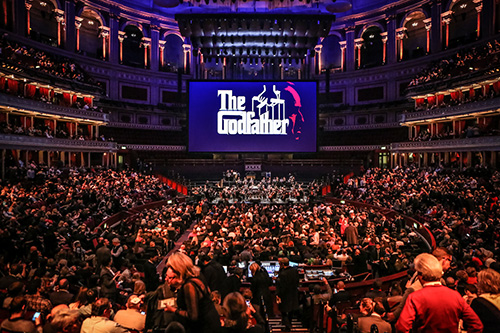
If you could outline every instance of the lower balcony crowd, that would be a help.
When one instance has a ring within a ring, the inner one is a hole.
[[[494,332],[499,326],[495,300],[500,292],[500,265],[497,261],[500,241],[498,196],[500,173],[480,166],[458,171],[441,169],[398,168],[392,170],[370,169],[358,176],[332,181],[333,195],[340,199],[374,205],[365,207],[351,203],[331,204],[327,198],[319,196],[319,183],[301,184],[293,179],[234,180],[192,188],[192,197],[139,211],[133,209],[144,204],[166,199],[170,189],[153,176],[130,171],[43,168],[29,164],[32,174],[17,165],[15,174],[3,181],[0,238],[1,269],[0,290],[3,298],[2,329],[21,332],[49,331],[114,332],[164,330],[171,332],[264,332],[267,317],[280,316],[285,330],[290,328],[290,318],[297,318],[310,330],[323,329],[323,322],[316,317],[318,311],[331,320],[337,328],[349,330],[353,322],[359,332],[370,332],[370,324],[376,324],[380,332],[401,331],[458,331],[461,318],[468,332]],[[401,214],[416,217],[434,235],[436,243],[431,255],[426,255],[426,245],[414,226],[408,225]],[[314,279],[305,284],[300,284],[300,273],[311,267],[333,267],[338,267],[329,280]],[[376,280],[368,292],[348,288],[349,284],[368,274]],[[125,210],[124,217],[118,225],[106,225],[106,218]],[[381,287],[387,276],[406,271],[389,288]],[[280,268],[269,273],[265,266],[270,262],[279,262]],[[31,321],[34,312],[40,312],[39,320]],[[440,304],[427,300],[439,298]]]

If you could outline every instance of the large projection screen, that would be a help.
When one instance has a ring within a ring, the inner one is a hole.
[[[234,81],[190,81],[188,86],[189,100],[188,126],[189,130],[189,152],[316,152],[317,106],[317,83],[312,81],[285,82],[255,81],[248,82]]]

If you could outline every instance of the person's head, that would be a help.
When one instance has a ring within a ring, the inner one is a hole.
[[[63,309],[55,314],[52,319],[51,324],[54,329],[57,333],[79,333],[81,327],[80,314],[78,310]]]
[[[443,274],[443,268],[440,262],[436,257],[430,254],[426,253],[422,253],[416,257],[414,262],[416,271],[418,272],[418,276],[422,279],[424,283],[427,282],[439,281]]]
[[[126,305],[128,309],[135,309],[139,310],[142,302],[141,298],[136,295],[131,295],[128,300]]]
[[[391,286],[390,291],[390,295],[393,296],[402,295],[402,289],[399,283],[398,282],[394,282]]]
[[[221,302],[221,295],[219,291],[215,290],[210,293],[210,297],[213,303],[216,304],[220,304]]]
[[[190,257],[180,252],[176,252],[170,256],[167,262],[166,280],[168,284],[175,288],[179,287],[189,278],[198,276],[200,272],[199,268],[194,265]]]
[[[280,267],[285,268],[289,266],[289,259],[285,257],[281,257],[283,258],[279,258]]]
[[[456,285],[455,283],[455,279],[452,277],[447,277],[445,281],[446,282],[446,286],[451,289],[455,289]]]
[[[228,315],[228,319],[237,320],[241,318],[246,312],[247,306],[244,297],[238,292],[232,292],[225,297],[223,302],[223,306],[226,310]]]
[[[342,281],[338,281],[336,285],[337,289],[339,290],[343,290],[345,287],[345,283]]]
[[[480,293],[483,294],[483,293],[498,294],[500,293],[500,273],[490,268],[488,268],[479,272],[478,277],[478,288]]]
[[[372,299],[370,298],[363,298],[360,303],[360,311],[365,315],[370,315],[373,313],[375,305]]]
[[[255,262],[253,263],[249,266],[249,268],[252,274],[253,277],[260,268],[259,264]]]
[[[11,283],[8,288],[8,295],[12,297],[19,296],[17,295],[21,295],[24,293],[25,287],[23,283],[19,281],[14,281],[16,282]]]
[[[59,289],[62,290],[68,290],[69,286],[69,281],[66,279],[61,279],[59,282]]]
[[[9,306],[9,309],[10,313],[19,313],[23,312],[27,304],[25,298],[22,296],[17,296],[13,298]]]
[[[437,247],[432,253],[432,254],[440,263],[442,267],[442,271],[445,272],[449,269],[452,261],[452,255],[450,251],[446,248],[442,247]]]
[[[111,303],[110,303],[108,298],[101,297],[103,298],[99,298],[93,303],[92,304],[92,316],[100,316],[109,318],[109,317],[111,313]]]
[[[478,287],[476,285],[468,284],[465,287],[465,294],[470,297],[471,296],[477,296],[478,292]]]

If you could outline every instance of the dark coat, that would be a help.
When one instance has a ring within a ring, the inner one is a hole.
[[[50,293],[49,297],[51,302],[53,306],[58,306],[56,305],[64,304],[69,305],[72,301],[74,297],[74,295],[66,291],[56,291],[58,292],[54,292]]]
[[[296,268],[288,266],[280,270],[279,273],[277,283],[277,295],[280,297],[281,301],[279,308],[281,312],[290,312],[299,309],[299,289],[298,291],[300,281],[299,274]]]
[[[217,261],[211,260],[202,270],[202,274],[207,284],[211,291],[222,291],[224,282],[226,278],[226,274],[223,267]]]
[[[349,245],[357,245],[358,243],[358,237],[359,237],[357,228],[355,226],[351,225],[349,225],[345,230],[344,234]]]

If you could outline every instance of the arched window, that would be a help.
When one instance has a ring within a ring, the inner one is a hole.
[[[323,46],[321,55],[322,57],[322,61],[323,67],[327,69],[331,69],[340,70],[341,66],[342,56],[342,52],[340,48],[340,38],[336,35],[329,35],[323,40],[322,44]]]
[[[403,56],[403,60],[412,59],[422,56],[426,54],[427,40],[427,31],[425,27],[425,23],[423,22],[426,18],[422,12],[414,12],[407,16],[404,23],[404,27],[406,28],[406,37],[408,37],[404,39]]]
[[[449,30],[449,48],[456,47],[476,40],[477,36],[477,13],[474,2],[471,0],[459,0],[452,5],[450,9],[453,13],[451,19]]]
[[[31,38],[36,40],[53,46],[57,46],[58,26],[56,15],[54,11],[56,8],[55,4],[49,0],[44,0],[42,1],[33,1],[31,10],[30,11],[30,16]]]
[[[83,20],[80,29],[80,42],[79,44],[80,52],[90,57],[97,58],[102,57],[102,42],[99,36],[99,27],[103,25],[100,18],[95,11],[89,9],[85,9],[80,15]]]
[[[367,28],[362,35],[363,41],[363,45],[361,51],[361,68],[367,68],[382,65],[383,63],[383,44],[381,34],[382,32],[380,28],[376,26],[372,26]]]
[[[123,42],[123,64],[130,66],[137,67],[144,67],[144,49],[141,47],[142,43],[143,34],[141,30],[137,26],[133,25],[127,25],[124,30],[126,37]]]
[[[183,50],[183,41],[178,35],[174,34],[170,34],[165,37],[165,48],[163,56],[164,56],[164,63],[163,70],[171,72],[177,72],[178,68],[183,68],[184,55]]]

